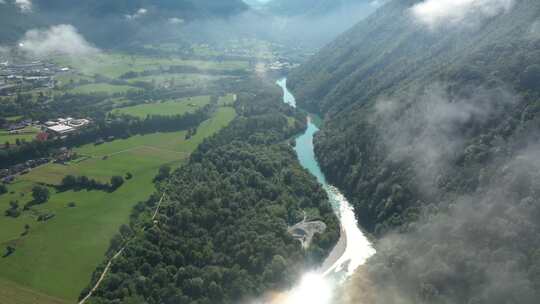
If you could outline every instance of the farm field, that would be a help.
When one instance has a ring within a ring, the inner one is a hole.
[[[75,149],[78,154],[86,157],[79,161],[74,161],[68,165],[50,164],[40,167],[25,175],[18,177],[14,184],[7,186],[10,193],[0,196],[0,212],[6,210],[11,200],[18,200],[21,206],[31,200],[31,188],[38,183],[58,184],[66,174],[83,175],[105,181],[113,175],[125,175],[128,171],[134,176],[113,193],[99,191],[69,191],[58,193],[51,187],[51,199],[47,203],[34,207],[16,219],[0,216],[0,246],[14,245],[16,249],[14,254],[5,258],[0,258],[0,301],[11,299],[5,303],[21,304],[32,303],[73,303],[83,288],[86,287],[96,266],[102,262],[110,240],[121,224],[128,222],[129,216],[134,205],[150,196],[154,190],[152,181],[160,166],[164,164],[179,166],[202,141],[228,124],[236,115],[232,107],[220,107],[212,118],[202,123],[198,128],[198,133],[186,141],[185,131],[165,133],[157,133],[117,140],[100,145],[86,145]],[[52,213],[56,214],[54,218],[46,222],[36,222],[37,214]],[[25,236],[21,235],[26,224],[30,225],[30,232]],[[70,202],[75,202],[75,207],[68,207]],[[31,300],[39,296],[39,300]],[[15,297],[17,301],[11,301]]]
[[[163,102],[147,104],[143,104],[129,107],[119,108],[112,111],[113,114],[123,114],[141,118],[144,118],[148,115],[179,115],[190,112],[193,112],[205,106],[210,103],[210,96],[198,96],[196,97],[184,98],[176,100],[172,100]]]
[[[161,68],[167,68],[174,65],[184,65],[196,67],[202,69],[210,69],[227,70],[246,69],[250,67],[248,61],[213,61],[187,60],[176,57],[158,57],[136,56],[127,55],[115,53],[103,53],[88,60],[77,60],[64,57],[59,57],[55,60],[60,64],[68,65],[87,75],[91,75],[98,74],[112,78],[116,78],[130,71],[137,72],[141,72],[147,70],[158,70]]]
[[[11,144],[15,144],[17,139],[22,140],[29,141],[27,142],[34,140],[36,136],[39,132],[40,130],[34,127],[28,127],[24,129],[22,129],[20,134],[11,134],[6,130],[0,130],[0,145],[4,145],[7,141]]]
[[[177,86],[186,86],[188,87],[199,86],[202,84],[207,83],[224,78],[225,76],[220,76],[199,74],[183,73],[182,74],[176,73],[169,74],[163,74],[146,76],[136,77],[128,80],[128,82],[132,83],[141,81],[145,82],[154,83],[161,86],[171,84],[172,79],[172,85]]]
[[[127,92],[131,90],[138,90],[138,88],[130,86],[122,85],[114,85],[103,83],[98,83],[94,84],[88,84],[76,87],[68,91],[71,93],[85,94],[94,93],[107,93],[111,94],[118,93],[123,93]]]
[[[32,304],[72,304],[68,301],[48,296],[29,289],[24,287],[5,280],[0,280],[0,303]]]

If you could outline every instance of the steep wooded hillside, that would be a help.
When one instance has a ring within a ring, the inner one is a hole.
[[[536,303],[540,284],[540,226],[537,219],[540,211],[539,147],[540,139],[540,26],[540,2],[531,0],[501,1],[466,1],[457,6],[451,1],[429,1],[397,0],[390,2],[325,48],[308,63],[291,74],[288,81],[300,105],[325,116],[325,127],[316,140],[317,155],[329,180],[344,190],[354,206],[360,224],[379,238],[377,254],[346,288],[339,299],[347,303],[358,303],[360,299],[369,303]],[[426,9],[425,3],[447,8],[436,12]]]
[[[540,42],[533,31],[540,14],[540,2],[529,0],[517,1],[510,11],[486,19],[479,25],[432,30],[418,23],[411,14],[410,7],[419,1],[407,0],[391,2],[325,48],[308,63],[292,73],[289,78],[290,86],[296,94],[299,105],[327,116],[325,129],[318,138],[319,155],[333,182],[345,188],[352,195],[362,193],[367,201],[359,198],[357,202],[371,212],[358,212],[365,218],[364,224],[373,232],[376,225],[391,219],[396,224],[403,222],[392,217],[418,202],[415,187],[403,187],[409,198],[401,201],[408,206],[375,211],[391,195],[382,195],[388,191],[377,190],[379,175],[388,153],[381,152],[389,147],[383,147],[382,132],[374,131],[392,126],[396,120],[373,119],[383,101],[395,101],[402,106],[417,104],[426,99],[427,104],[434,94],[453,103],[457,100],[467,103],[480,99],[487,104],[483,110],[488,117],[458,126],[464,142],[469,142],[491,131],[511,139],[517,130],[515,116],[524,118],[517,123],[523,123],[534,117],[539,90],[540,68]],[[407,109],[398,109],[398,117]],[[414,116],[420,127],[426,127]],[[498,103],[496,108],[490,103]],[[492,97],[484,98],[478,94]]]
[[[293,16],[304,15],[313,16],[313,17],[331,13],[337,10],[346,9],[351,6],[364,5],[368,4],[369,1],[363,0],[273,0],[266,5],[267,9],[273,13],[278,15]]]

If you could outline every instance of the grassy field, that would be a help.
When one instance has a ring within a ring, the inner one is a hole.
[[[86,75],[91,75],[98,74],[113,78],[117,78],[128,71],[141,72],[147,70],[158,70],[161,68],[167,68],[173,65],[182,65],[193,66],[202,69],[210,69],[227,70],[246,69],[250,67],[248,61],[211,61],[189,60],[182,59],[178,57],[157,57],[135,56],[120,54],[103,53],[90,59],[81,60],[80,58],[74,59],[66,57],[59,57],[55,59],[59,64],[67,65],[72,67]]]
[[[113,193],[98,191],[70,191],[59,193],[52,192],[49,202],[39,206],[17,218],[0,217],[0,244],[2,249],[9,244],[17,246],[14,255],[0,259],[0,303],[24,304],[29,303],[73,303],[83,288],[87,285],[96,266],[102,262],[110,240],[122,223],[127,223],[132,208],[139,201],[144,200],[154,191],[152,180],[160,166],[167,163],[177,166],[181,164],[199,143],[225,126],[235,117],[235,109],[228,107],[221,107],[212,118],[201,124],[196,135],[186,141],[184,132],[158,133],[121,139],[100,145],[87,145],[76,149],[79,154],[87,156],[86,160],[67,165],[50,164],[36,169],[30,173],[19,177],[16,182],[8,187],[10,193],[0,197],[0,211],[7,210],[10,200],[18,200],[21,205],[31,200],[30,190],[37,182],[58,183],[67,174],[82,174],[95,178],[107,180],[112,175],[123,175],[129,171],[134,177]],[[56,216],[47,222],[36,222],[36,214],[52,211]],[[21,237],[25,223],[30,225],[30,234]],[[77,207],[67,207],[69,202],[75,202]],[[31,300],[41,295],[39,300]]]
[[[13,303],[20,304],[72,304],[71,302],[64,300],[48,296],[43,294],[5,280],[0,279],[0,303],[13,304]]]
[[[118,93],[124,93],[130,90],[138,90],[138,88],[130,86],[122,85],[114,85],[103,83],[99,83],[95,84],[90,84],[79,86],[68,91],[71,93],[81,94],[98,93],[107,93],[111,94]]]
[[[210,103],[210,96],[198,96],[196,97],[184,98],[177,100],[173,100],[164,102],[156,103],[144,104],[128,107],[119,108],[112,111],[113,114],[124,114],[137,117],[144,118],[148,115],[179,115],[190,112],[193,112]]]
[[[170,84],[172,79],[172,86],[189,86],[187,87],[201,86],[201,84],[210,83],[217,80],[224,78],[226,76],[217,76],[211,75],[195,74],[185,73],[183,74],[164,74],[145,76],[133,78],[128,80],[131,84],[132,83],[139,81],[154,83],[159,86],[159,85],[163,85]]]
[[[29,142],[35,139],[36,135],[38,134],[40,130],[34,127],[28,127],[24,129],[22,129],[20,134],[11,134],[6,130],[0,130],[0,145],[4,145],[7,141],[11,144],[15,144],[17,139],[21,140],[25,140]]]

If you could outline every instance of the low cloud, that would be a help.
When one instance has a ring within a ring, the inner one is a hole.
[[[28,12],[32,11],[32,6],[33,6],[31,1],[29,0],[15,0],[15,5],[23,12]]]
[[[538,255],[535,251],[540,244],[537,234],[540,228],[537,218],[540,214],[538,195],[540,188],[540,158],[538,154],[539,146],[533,144],[513,157],[496,170],[489,187],[470,195],[460,197],[447,204],[446,210],[435,214],[427,214],[407,233],[388,234],[377,244],[377,254],[354,280],[341,303],[353,304],[349,298],[371,298],[365,304],[394,303],[412,304],[417,303],[511,303],[530,304],[537,303],[539,275],[537,268],[529,269],[530,264],[537,266]]]
[[[380,122],[378,132],[389,154],[388,159],[395,162],[407,161],[411,163],[417,176],[419,185],[425,190],[430,193],[439,176],[445,172],[458,155],[465,147],[467,139],[465,133],[476,125],[482,125],[491,118],[503,111],[505,105],[516,102],[516,97],[506,89],[498,88],[494,89],[476,88],[470,93],[457,96],[449,96],[448,87],[442,84],[435,84],[424,89],[422,93],[418,95],[406,96],[401,99],[383,99],[378,101],[376,105],[376,120]]]
[[[184,23],[184,19],[173,17],[175,18],[169,18],[168,21],[170,24],[182,24]]]
[[[9,3],[10,3],[16,6],[21,12],[26,13],[31,12],[33,6],[31,0],[0,0],[0,4],[5,5],[6,5]]]
[[[528,34],[528,38],[535,39],[540,39],[540,20],[533,22]]]
[[[125,15],[126,19],[131,20],[137,19],[144,16],[148,13],[148,10],[144,8],[140,8],[133,14],[129,15]]]
[[[429,27],[431,29],[436,29],[440,27],[451,26],[466,26],[464,27],[474,26],[486,18],[493,17],[510,10],[514,4],[514,0],[425,0],[415,5],[411,9],[412,14],[418,22]]]
[[[56,54],[60,54],[74,56],[96,55],[99,51],[88,42],[84,38],[81,34],[79,34],[76,28],[71,25],[62,24],[62,25],[51,26],[49,29],[34,29],[27,32],[19,43],[19,47],[24,51],[32,55],[40,57],[48,56]]]
[[[381,126],[378,132],[393,159],[411,165],[417,176],[410,176],[414,184],[418,183],[422,189],[434,190],[437,185],[425,189],[425,184],[433,183],[438,175],[448,174],[459,177],[459,187],[443,188],[441,193],[424,202],[418,210],[418,220],[384,236],[376,244],[377,253],[343,290],[337,303],[385,304],[390,303],[413,304],[509,303],[532,304],[538,302],[540,288],[540,221],[540,149],[538,131],[540,117],[521,123],[519,133],[506,139],[495,133],[486,133],[487,126],[499,126],[505,123],[501,115],[509,115],[508,107],[514,107],[517,100],[509,90],[501,89],[471,88],[470,92],[454,97],[444,85],[436,85],[419,94],[411,94],[403,100],[383,100],[376,105],[376,118]],[[465,161],[465,165],[456,167],[454,155],[465,152],[465,157],[481,157],[481,160]],[[471,146],[480,150],[469,153]],[[478,135],[474,129],[482,130]]]

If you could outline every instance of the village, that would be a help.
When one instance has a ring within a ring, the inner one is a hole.
[[[4,58],[0,58],[0,96],[10,96],[14,95],[18,92],[44,88],[47,89],[54,89],[56,84],[55,77],[59,74],[69,72],[71,68],[65,67],[61,67],[55,64],[38,60],[28,61],[24,61],[17,63],[11,61]]]
[[[59,118],[42,123],[38,121],[34,121],[31,119],[26,119],[13,123],[6,123],[6,125],[0,127],[4,128],[8,133],[10,135],[18,135],[30,132],[36,133],[36,140],[43,141],[52,138],[61,137],[74,133],[91,124],[91,120],[86,118],[76,119],[70,117],[65,118]],[[39,130],[41,132],[34,132]]]

